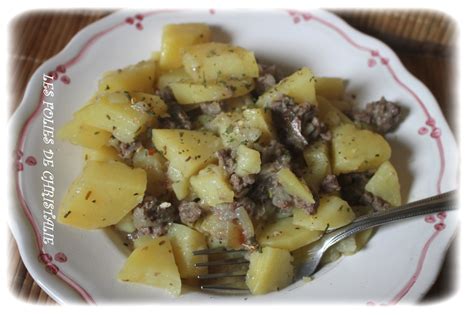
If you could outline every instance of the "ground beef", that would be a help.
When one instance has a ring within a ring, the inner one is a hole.
[[[222,106],[223,106],[222,102],[213,101],[211,102],[205,102],[200,104],[200,108],[203,113],[207,115],[216,115],[222,112]]]
[[[330,138],[330,132],[323,122],[320,121],[317,116],[317,108],[312,104],[305,102],[297,105],[292,98],[285,95],[283,95],[272,102],[270,106],[272,111],[272,115],[275,125],[280,126],[278,134],[281,141],[289,147],[298,151],[303,150],[307,145],[315,140],[323,134],[322,138],[326,139]]]
[[[355,109],[350,113],[350,115],[354,121],[363,123],[371,126],[379,133],[384,134],[392,130],[397,126],[400,121],[401,117],[401,107],[395,103],[387,101],[383,96],[379,101],[372,102],[367,104],[365,110],[359,110]]]
[[[373,195],[372,193],[365,191],[362,196],[362,199],[363,203],[372,207],[374,211],[385,211],[391,208],[391,205],[387,202],[381,198]]]
[[[321,184],[321,190],[326,193],[331,193],[336,192],[341,190],[341,188],[338,181],[336,176],[332,174],[328,174],[323,180]]]
[[[271,74],[267,73],[265,74],[261,74],[256,80],[255,91],[257,95],[261,95],[263,94],[277,83],[275,77]]]
[[[277,162],[281,165],[289,165],[291,159],[291,155],[288,149],[283,145],[279,142],[275,140],[271,140],[269,144],[265,146],[257,143],[252,144],[252,148],[260,152],[260,156],[262,164]]]
[[[236,164],[236,152],[230,148],[226,148],[220,150],[216,152],[216,155],[218,159],[218,165],[223,168],[225,172],[229,175],[235,172]]]
[[[230,175],[229,181],[235,194],[237,198],[245,196],[250,190],[253,183],[254,184],[255,183],[256,175],[251,174],[243,176],[240,176],[234,173]]]
[[[160,236],[166,234],[167,231],[170,224],[176,221],[178,217],[178,213],[171,203],[167,202],[160,202],[157,197],[149,195],[144,197],[143,201],[133,209],[133,223],[137,230],[136,232],[132,233],[131,238],[140,237],[138,236],[151,234],[153,236]]]
[[[196,202],[181,201],[181,202],[178,207],[179,215],[181,222],[187,224],[192,224],[198,220],[201,216],[203,213],[203,209],[199,206],[200,205]]]
[[[251,186],[255,181],[255,175],[251,174],[244,176],[240,176],[235,173],[236,165],[236,151],[227,147],[226,149],[222,149],[216,152],[217,157],[219,166],[223,168],[229,178],[229,181],[231,185],[236,197],[239,198],[245,196],[249,191]]]
[[[159,128],[166,129],[185,129],[190,130],[192,126],[191,122],[187,114],[177,102],[170,88],[168,87],[160,91],[160,95],[167,105],[168,109],[169,116],[163,117],[158,118],[158,124]]]
[[[351,205],[359,205],[364,204],[362,197],[365,192],[365,187],[370,178],[372,174],[368,172],[363,172],[359,173],[353,173],[343,174],[339,175],[337,179],[341,187],[341,195],[343,199],[347,201]]]
[[[143,147],[141,143],[142,142],[137,141],[130,143],[126,143],[122,142],[113,136],[112,136],[108,142],[110,146],[114,147],[117,151],[119,155],[126,163],[130,164],[134,154],[138,150]]]

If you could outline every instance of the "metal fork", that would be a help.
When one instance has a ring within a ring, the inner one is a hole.
[[[328,232],[319,240],[292,252],[294,258],[295,272],[293,283],[306,277],[312,276],[317,270],[324,252],[330,247],[340,241],[358,232],[371,228],[405,219],[418,216],[457,209],[457,191],[451,191],[442,194],[417,201],[383,212],[374,212],[358,218],[349,225]],[[242,256],[195,264],[196,268],[221,266],[241,264],[249,264],[248,260],[242,254]],[[208,284],[201,285],[201,289],[215,291],[225,293],[249,293],[248,289],[235,287],[224,284]],[[204,280],[230,278],[242,278],[247,275],[243,272],[218,272],[198,276],[198,279]],[[195,251],[193,255],[209,255],[235,253],[246,253],[247,249],[229,250],[222,248]]]

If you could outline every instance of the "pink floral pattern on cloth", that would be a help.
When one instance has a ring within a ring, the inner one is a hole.
[[[33,113],[27,118],[20,132],[19,138],[15,152],[16,188],[18,197],[21,205],[35,233],[36,243],[39,251],[38,259],[45,267],[47,271],[57,276],[77,292],[88,303],[96,303],[91,295],[83,288],[73,280],[63,273],[55,263],[66,263],[69,258],[62,252],[58,252],[53,257],[43,249],[39,229],[23,196],[19,183],[20,174],[25,169],[24,164],[33,167],[38,164],[36,158],[30,155],[24,159],[23,151],[27,129],[34,118],[38,116],[44,96],[40,93],[40,98]],[[441,130],[437,127],[434,119],[430,116],[426,107],[418,96],[407,86],[399,80],[389,63],[389,59],[380,55],[379,51],[359,45],[344,32],[332,23],[310,13],[287,10],[295,25],[304,21],[315,21],[333,30],[341,36],[351,45],[360,50],[368,52],[367,67],[372,68],[378,64],[377,60],[386,67],[396,82],[415,98],[427,117],[425,125],[419,128],[418,134],[423,136],[429,133],[431,138],[437,141],[441,162],[441,169],[439,173],[437,184],[437,192],[441,193],[440,184],[443,177],[445,165],[443,147],[441,140]],[[90,38],[75,56],[63,64],[57,65],[55,69],[47,73],[54,82],[58,80],[67,86],[72,83],[71,79],[67,74],[67,69],[77,63],[92,45],[103,36],[124,25],[134,26],[138,31],[143,30],[143,20],[148,16],[163,12],[168,12],[171,10],[159,10],[127,17],[121,22],[99,32]],[[425,223],[433,225],[434,233],[426,242],[422,250],[418,261],[416,270],[403,289],[388,303],[383,305],[398,303],[408,292],[414,284],[421,270],[430,245],[437,235],[443,231],[445,227],[446,212],[441,212],[435,215],[425,216]],[[216,9],[209,9],[209,14],[216,15]],[[374,301],[368,301],[367,305],[376,305]]]

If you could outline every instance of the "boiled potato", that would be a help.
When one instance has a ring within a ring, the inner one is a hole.
[[[391,150],[390,146],[384,138],[380,135],[368,130],[361,130],[350,124],[344,124],[333,129],[333,135],[331,150],[333,171],[337,175],[342,173],[361,172],[378,168],[382,163],[390,159],[391,154]]]
[[[323,231],[318,231],[316,230],[312,231],[297,225],[293,225],[293,218],[289,217],[289,218],[280,219],[272,223],[267,224],[261,229],[257,229],[256,234],[258,243],[262,246],[268,246],[293,251],[317,240],[323,235]]]
[[[274,291],[278,291],[289,285],[293,281],[294,269],[292,263],[293,259],[288,250],[268,247],[264,247],[261,252],[257,251],[253,252],[250,256],[250,262],[249,269],[246,276],[246,283],[251,293],[255,295],[268,293]]]
[[[245,176],[253,174],[257,174],[260,172],[261,166],[260,152],[253,149],[251,149],[244,145],[240,145],[237,149],[236,155],[236,168],[235,173],[239,176]]]
[[[206,83],[181,82],[171,83],[169,85],[178,103],[183,105],[201,103],[201,102],[218,101],[247,94],[254,88],[254,84],[252,80],[235,80],[229,79],[226,81],[220,81],[212,84]]]
[[[216,165],[211,164],[203,169],[196,175],[190,178],[190,184],[192,189],[201,200],[206,204],[210,206],[215,206],[221,203],[228,203],[233,202],[234,197],[234,193],[225,174],[223,169]]]
[[[242,144],[247,145],[247,144],[256,142],[260,139],[262,132],[259,128],[250,126],[246,121],[241,112],[224,112],[217,115],[213,120],[208,123],[206,127],[214,132],[219,134],[224,146],[230,148],[236,148]]]
[[[189,47],[197,44],[209,42],[211,38],[211,31],[208,25],[201,23],[186,23],[184,24],[167,24],[163,30],[161,44],[160,68],[164,70],[176,69],[182,66],[182,55],[185,49]]]
[[[189,279],[196,278],[198,275],[207,274],[207,268],[201,267],[197,268],[193,264],[207,262],[207,255],[193,255],[194,251],[206,249],[208,248],[205,236],[201,233],[184,225],[173,223],[168,232],[172,247],[175,260],[178,267],[179,273],[182,279]]]
[[[303,177],[310,188],[314,191],[319,191],[320,185],[326,176],[331,173],[331,169],[329,151],[329,146],[325,141],[319,140],[309,145],[309,146],[303,150],[303,155],[304,159],[307,165],[307,171]]]
[[[132,212],[129,212],[126,216],[121,219],[115,226],[116,229],[122,232],[127,233],[131,233],[135,231],[136,229],[133,220],[133,216]]]
[[[144,169],[147,174],[147,192],[148,192],[154,195],[160,195],[166,192],[166,161],[164,157],[157,151],[144,148],[140,148],[135,152],[133,156],[132,163],[135,168],[140,168]]]
[[[365,190],[380,198],[381,198],[389,203],[393,206],[396,207],[401,205],[401,200],[400,185],[397,172],[393,166],[389,161],[384,161],[386,162],[382,163],[366,185]]]
[[[228,44],[211,42],[192,46],[186,49],[182,58],[182,62],[187,73],[196,82],[206,83],[215,82],[231,78],[237,79],[252,78],[258,77],[259,71],[257,63],[253,52],[247,50],[239,47]]]
[[[337,196],[325,195],[321,196],[319,205],[315,214],[312,215],[308,214],[302,209],[293,209],[293,225],[300,226],[309,230],[313,230],[324,231],[329,228],[338,228],[346,225],[350,223],[355,219],[355,215],[348,203]]]
[[[267,91],[258,98],[257,103],[258,106],[269,107],[273,100],[283,94],[291,97],[298,103],[308,102],[316,105],[315,78],[312,72],[309,68],[304,67],[282,80],[276,85]]]
[[[354,255],[358,250],[357,243],[354,235],[352,235],[340,241],[334,245],[334,246],[338,252],[339,251],[342,255],[349,256]]]
[[[251,108],[243,110],[242,114],[247,125],[251,127],[259,129],[261,131],[261,135],[258,141],[265,144],[269,143],[271,140],[275,138],[275,132],[272,124],[272,120],[271,113],[269,110],[262,108]]]
[[[278,183],[282,185],[283,189],[290,195],[300,199],[307,203],[312,204],[316,203],[311,192],[305,183],[298,179],[294,173],[288,168],[283,168],[277,172],[277,179]]]
[[[205,217],[199,220],[195,224],[194,228],[207,236],[208,244],[210,248],[223,247],[231,249],[236,249],[241,248],[241,246],[244,241],[244,237],[242,233],[242,230],[239,224],[233,221],[222,220],[215,214],[210,214]]]
[[[102,147],[107,144],[112,134],[106,130],[95,127],[87,124],[78,119],[73,119],[62,127],[58,132],[58,136],[60,140],[65,140],[73,144],[82,146],[86,148],[97,149]]]
[[[222,149],[222,144],[219,138],[209,132],[173,129],[154,129],[152,132],[152,140],[155,146],[170,163],[170,166],[180,173],[181,178],[188,178],[196,173],[202,168],[216,160],[215,156],[215,152]]]
[[[316,94],[324,97],[328,99],[341,99],[345,92],[345,85],[344,80],[339,78],[329,77],[317,77],[315,83]]]
[[[100,228],[116,224],[132,209],[142,201],[146,186],[146,172],[140,169],[133,169],[120,162],[112,161],[105,162],[93,161],[88,161],[85,166],[81,175],[72,183],[60,205],[58,219],[60,223],[84,229],[93,229]]]
[[[165,73],[161,74],[158,81],[158,88],[161,92],[163,90],[172,83],[189,82],[191,80],[189,76],[185,71],[184,68],[178,68]]]
[[[318,116],[325,124],[331,131],[335,128],[343,124],[353,124],[353,122],[340,110],[336,107],[331,104],[326,98],[319,96],[317,98],[318,102],[318,106],[319,112]]]
[[[136,136],[144,131],[156,121],[157,116],[165,113],[167,109],[166,105],[158,96],[142,93],[115,92],[99,97],[95,103],[84,108],[77,113],[77,118],[82,120],[95,127],[100,128],[112,133],[118,140],[127,143],[133,142]]]
[[[123,160],[119,157],[117,150],[112,147],[106,146],[104,146],[98,149],[94,149],[84,148],[83,152],[84,160],[87,161],[119,161]]]
[[[127,259],[124,265],[120,271],[117,277],[120,281],[138,283],[153,286],[164,289],[173,296],[178,296],[181,292],[181,281],[179,272],[174,258],[171,244],[167,236],[163,236],[147,242],[142,246],[135,249]]]
[[[156,76],[156,60],[147,60],[125,68],[105,73],[99,83],[99,92],[117,92],[122,91],[135,92],[154,93]]]

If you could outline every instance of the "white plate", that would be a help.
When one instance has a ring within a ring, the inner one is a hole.
[[[79,148],[60,141],[52,145],[43,143],[42,74],[55,70],[58,77],[54,84],[54,97],[45,99],[54,102],[54,124],[61,127],[93,93],[101,73],[149,58],[151,51],[160,50],[160,34],[164,24],[196,21],[208,23],[214,27],[218,38],[252,50],[262,59],[290,69],[308,65],[317,75],[343,77],[349,80],[348,90],[357,96],[357,102],[361,104],[384,97],[402,104],[408,114],[398,130],[389,137],[393,150],[393,162],[399,172],[405,201],[412,201],[456,188],[458,161],[457,146],[436,101],[428,89],[408,72],[391,49],[381,42],[353,29],[337,17],[325,11],[306,13],[281,10],[269,11],[174,11],[166,10],[141,13],[126,11],[115,13],[89,26],[75,36],[63,51],[42,65],[31,78],[20,106],[10,124],[13,141],[16,153],[14,175],[16,186],[10,218],[10,224],[24,262],[33,277],[45,291],[58,301],[64,303],[84,300],[96,303],[145,300],[163,302],[244,300],[243,297],[212,296],[201,292],[189,292],[174,300],[160,289],[139,285],[120,283],[114,279],[126,256],[103,231],[88,232],[54,224],[54,245],[44,245],[42,241],[43,225],[51,217],[43,212],[42,202],[43,182],[41,178],[44,171],[52,171],[54,175],[55,201],[57,206],[68,186],[81,169],[81,153]],[[326,267],[311,283],[298,283],[284,290],[263,296],[249,297],[245,303],[281,300],[296,301],[324,301],[339,300],[381,304],[417,301],[429,289],[436,277],[448,246],[457,226],[455,213],[443,213],[428,217],[421,217],[381,228],[363,251]],[[43,150],[54,149],[54,169],[43,165]]]

